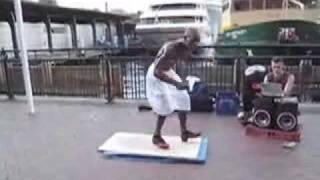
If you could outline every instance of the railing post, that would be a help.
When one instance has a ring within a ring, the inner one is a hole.
[[[112,65],[110,60],[104,57],[106,56],[104,54],[102,57],[104,62],[105,60],[106,64],[106,72],[107,88],[107,102],[110,103],[111,103],[113,99],[112,86]]]
[[[246,60],[242,58],[240,59],[236,59],[234,62],[234,82],[235,90],[239,95],[240,96],[242,95],[244,79],[244,72],[246,64]]]
[[[302,80],[303,82],[303,76],[302,78],[303,70],[304,60],[301,60],[299,64],[299,78],[298,76],[299,80],[299,95],[301,99],[302,97],[304,102],[305,98],[303,83]]]
[[[51,89],[53,84],[52,69],[51,65],[49,61],[45,61],[41,62],[41,73],[43,77],[42,79],[43,83],[42,81],[43,86],[42,91],[44,91],[40,93],[47,94],[48,92],[51,93],[50,89]]]
[[[98,72],[99,76],[99,84],[100,82],[97,92],[98,92],[98,96],[103,97],[105,97],[106,87],[105,89],[106,83],[106,74],[105,72],[106,68],[106,64],[104,60],[101,55],[100,57],[99,55],[99,63],[98,67],[99,73]]]
[[[234,90],[239,94],[240,92],[240,88],[239,79],[240,75],[239,77],[240,71],[240,65],[239,61],[240,63],[239,59],[237,59],[234,61],[233,78],[233,84]]]
[[[14,96],[11,86],[11,80],[10,82],[11,78],[10,75],[8,71],[8,66],[7,64],[8,56],[4,49],[1,50],[1,56],[0,54],[1,59],[3,59],[5,74],[6,78],[7,94],[8,97],[11,101],[14,97]]]
[[[301,60],[299,66],[299,95],[302,99],[304,101],[308,101],[308,98],[306,98],[310,95],[305,91],[308,89],[308,86],[312,80],[311,78],[313,77],[312,74],[313,73],[312,68],[312,60]]]

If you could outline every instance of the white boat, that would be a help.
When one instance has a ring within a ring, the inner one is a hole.
[[[24,24],[26,36],[25,35],[26,41],[26,45],[28,49],[48,49],[48,40],[47,35],[46,28],[44,23],[33,23],[25,22]],[[60,24],[52,23],[52,39],[53,47],[58,49],[63,48],[72,48],[71,33],[70,26],[67,24]],[[77,24],[78,36],[78,46],[82,48],[89,48],[94,46],[93,41],[91,26],[90,24]],[[12,50],[13,46],[10,28],[7,22],[0,22],[0,49],[3,48],[7,50]],[[97,28],[96,26],[98,40],[102,39],[105,35],[105,31],[106,27],[103,23],[97,23]]]
[[[159,47],[166,41],[175,39],[182,36],[185,29],[189,27],[197,28],[201,36],[201,44],[205,45],[214,44],[217,38],[219,33],[224,26],[228,26],[230,24],[231,10],[231,0],[156,0],[151,3],[148,10],[141,15],[139,19],[140,20],[136,27],[136,32],[141,41],[145,46],[150,47],[150,46]]]

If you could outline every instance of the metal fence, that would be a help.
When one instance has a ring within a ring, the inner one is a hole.
[[[113,96],[119,97],[125,99],[141,99],[146,98],[146,75],[149,65],[153,62],[154,58],[150,57],[142,56],[144,57],[106,57],[111,66],[111,77],[113,86],[112,87]],[[177,63],[176,70],[180,76],[184,79],[189,75],[198,77],[207,83],[212,93],[213,92],[219,90],[235,90],[234,66],[226,65],[220,65],[216,63],[213,59],[207,58],[196,58],[189,63]]]
[[[36,95],[71,96],[89,96],[109,99],[108,89],[109,85],[108,70],[111,69],[107,67],[107,61],[101,58],[91,59],[89,60],[93,63],[88,64],[83,62],[85,60],[68,60],[67,62],[64,60],[44,60],[30,61],[30,71],[33,93]],[[7,60],[5,59],[0,62],[0,93],[5,94],[12,98],[14,94],[24,94],[25,92],[23,81],[22,67],[20,62],[16,60]]]
[[[240,94],[242,93],[243,78],[244,70],[246,67],[246,59],[236,60],[232,65],[218,64],[215,60],[208,58],[195,58],[189,63],[177,63],[176,70],[183,80],[190,75],[199,77],[204,82],[207,84],[212,95],[213,95],[218,91],[234,91]],[[113,97],[117,97],[125,99],[141,99],[146,97],[146,85],[145,78],[149,65],[153,62],[153,57],[108,57],[108,61],[112,67],[111,76]],[[295,80],[294,93],[304,101],[309,101],[312,99],[318,99],[320,96],[320,66],[312,65],[310,60],[304,60],[298,65],[286,66],[286,70],[295,75]],[[271,69],[268,65],[267,69]]]
[[[104,98],[110,101],[114,98],[131,99],[142,99],[146,98],[146,74],[149,66],[155,59],[151,56],[113,56],[104,49],[90,50],[85,51],[86,56],[76,55],[65,56],[68,51],[64,50],[51,52],[42,51],[29,52],[30,62],[30,71],[33,90],[35,95],[77,96],[87,96],[100,98]],[[218,63],[214,58],[204,57],[196,57],[188,63],[183,63],[179,62],[176,67],[176,70],[183,79],[190,75],[196,76],[208,84],[210,92],[213,94],[218,91],[223,90],[235,91],[241,93],[243,78],[243,73],[247,63],[253,59],[271,59],[271,56],[256,57],[219,57],[220,60],[234,58],[233,63]],[[320,98],[320,65],[314,65],[312,62],[320,59],[320,56],[298,56],[285,58],[299,60],[300,63],[287,66],[287,70],[295,74],[296,80],[296,84],[295,88],[298,95],[305,101]],[[2,55],[0,63],[0,93],[5,94],[11,97],[16,94],[24,94],[24,88],[21,64],[18,60],[10,56]],[[63,52],[64,56],[56,56],[53,54],[60,54]],[[89,51],[95,52],[89,56]],[[80,52],[80,50],[69,52]],[[48,56],[43,55],[48,53]]]

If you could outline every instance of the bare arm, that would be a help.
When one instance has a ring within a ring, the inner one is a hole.
[[[264,83],[268,83],[268,76],[267,74],[264,78],[263,84]]]
[[[179,81],[178,79],[178,81],[174,79],[167,75],[166,71],[167,71],[166,67],[165,69],[157,68],[154,73],[156,77],[162,81],[172,85],[176,87],[179,90],[187,90],[189,88],[188,83]]]
[[[156,66],[154,73],[155,77],[156,77],[162,81],[163,81],[172,85],[176,86],[179,82],[173,79],[166,74],[166,73],[164,72],[168,70],[165,70]]]
[[[291,74],[290,74],[288,78],[287,82],[284,89],[284,95],[290,95],[291,92],[293,88],[295,80],[294,76]]]

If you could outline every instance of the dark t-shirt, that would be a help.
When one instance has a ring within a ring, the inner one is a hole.
[[[288,72],[284,72],[280,77],[275,77],[273,73],[271,72],[267,74],[267,82],[274,83],[278,83],[282,85],[282,89],[284,89],[287,83],[288,79],[290,75]]]

